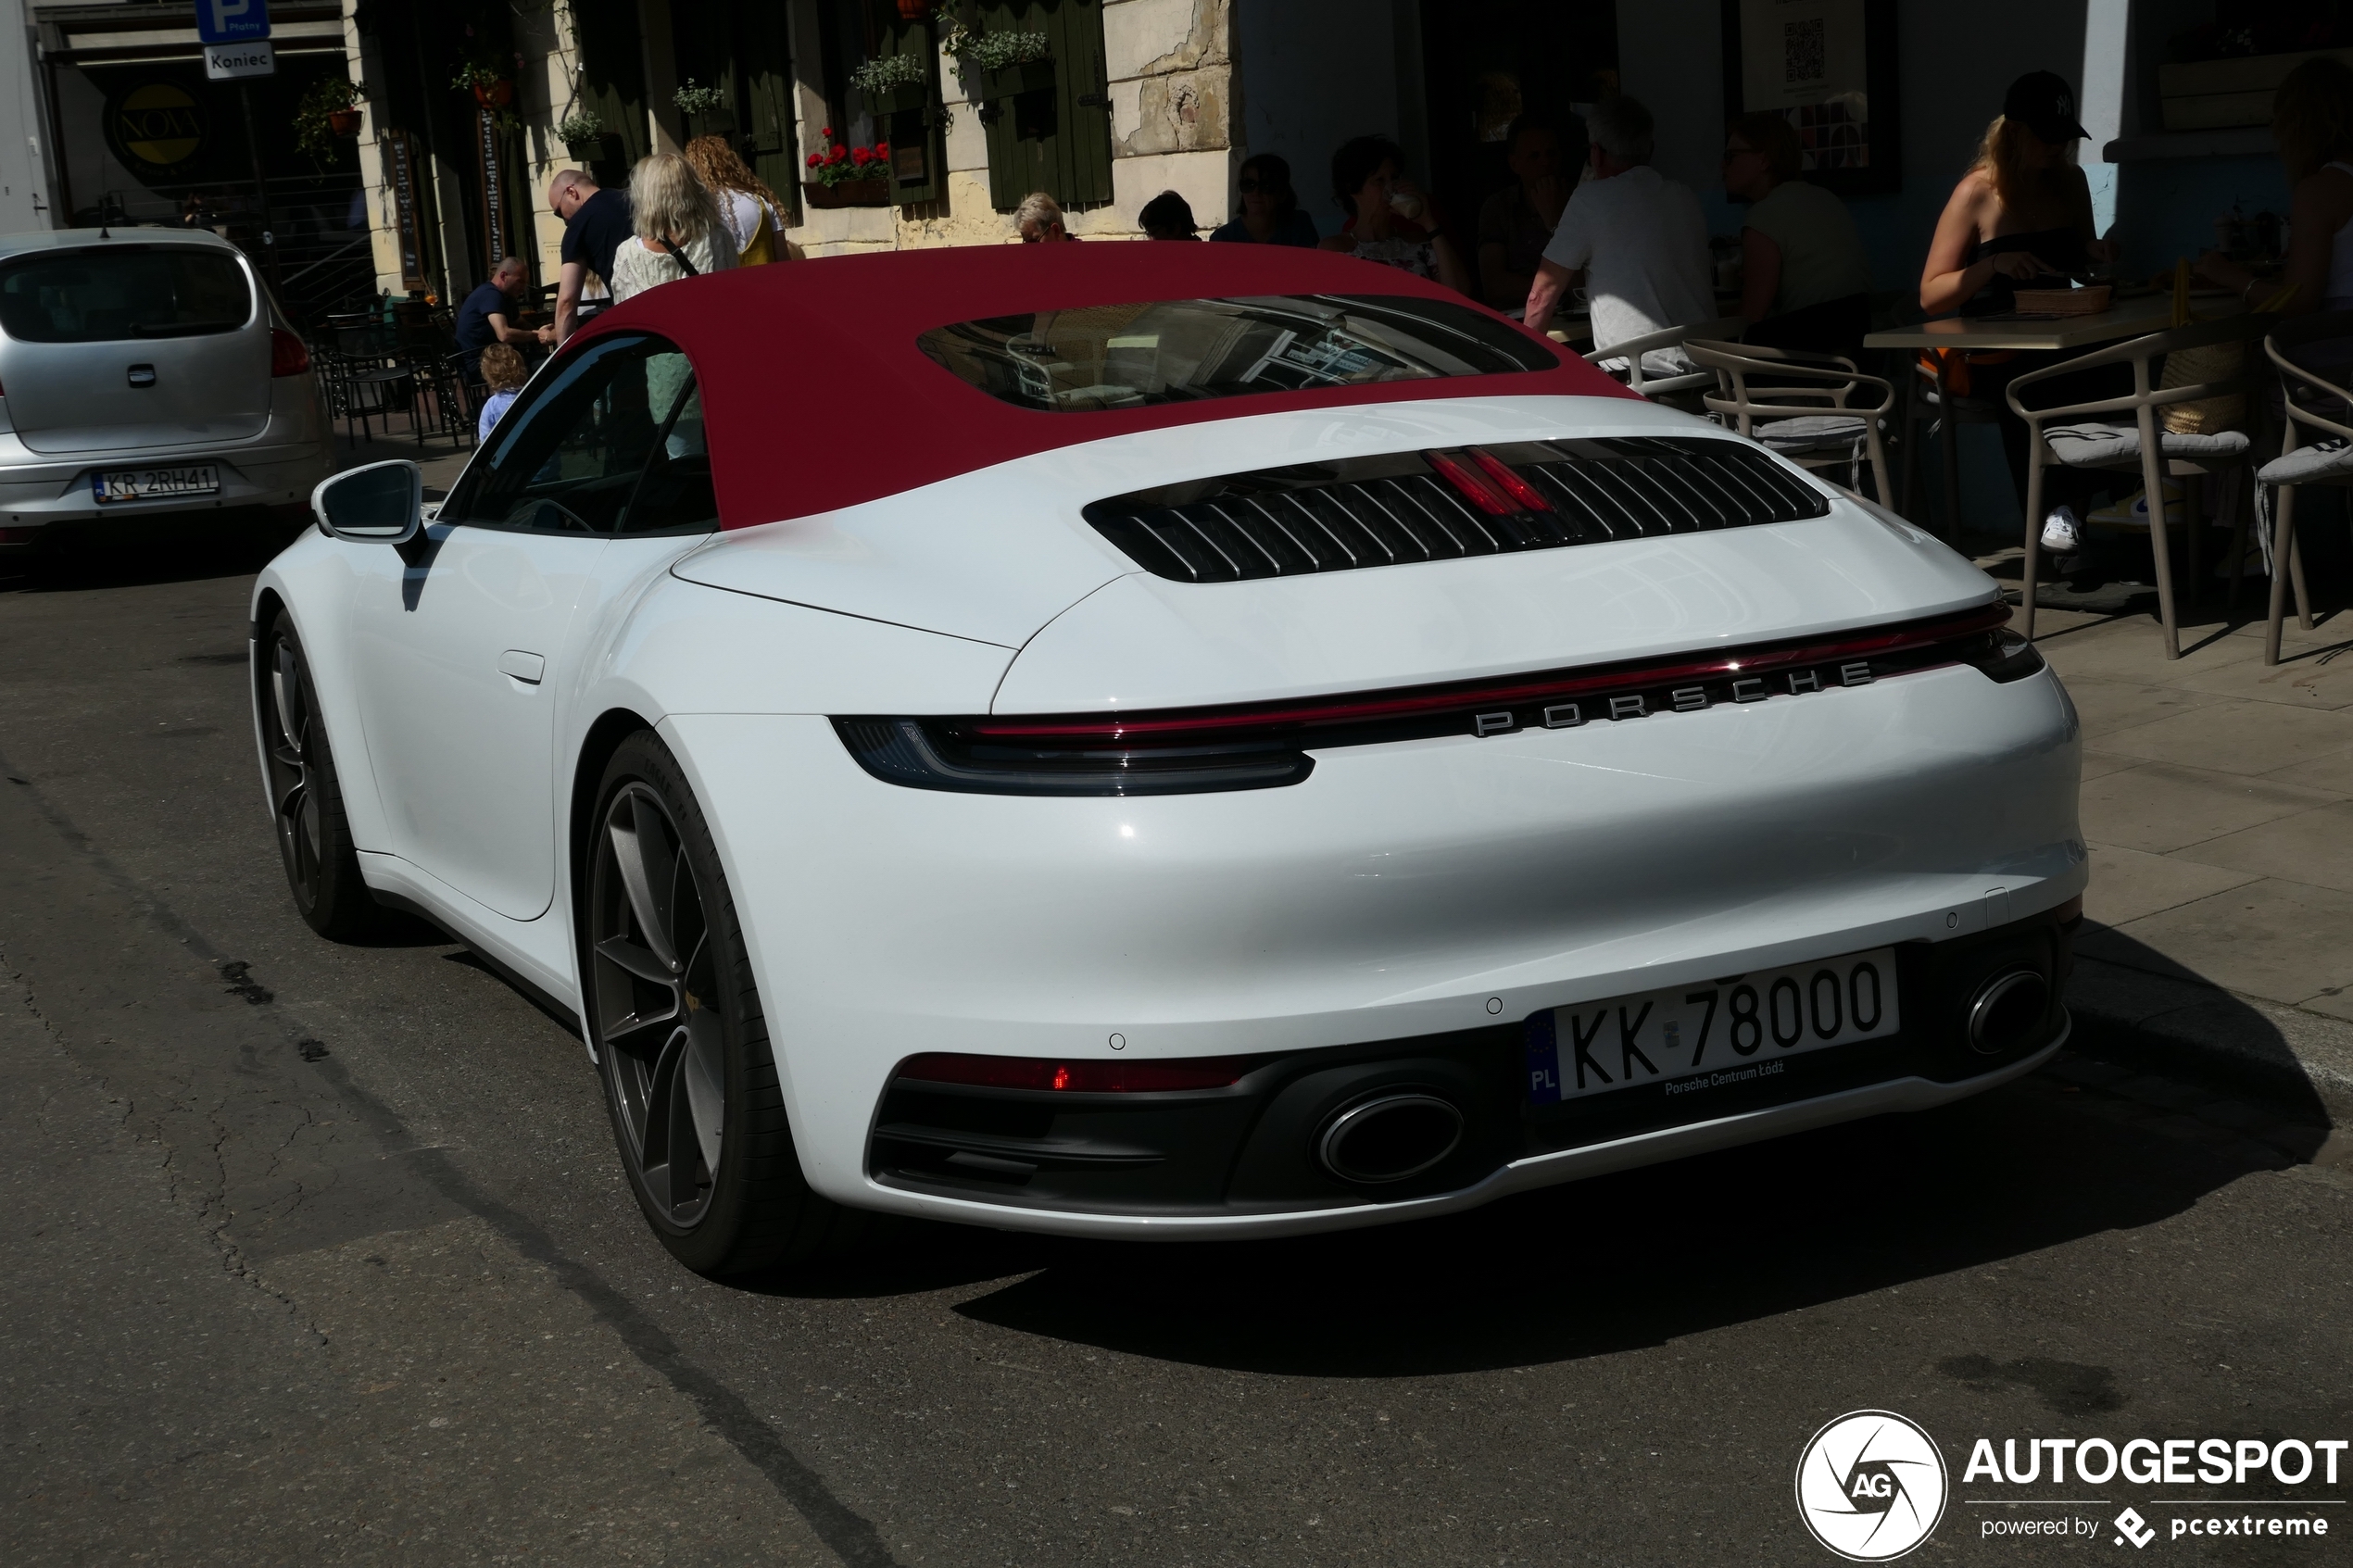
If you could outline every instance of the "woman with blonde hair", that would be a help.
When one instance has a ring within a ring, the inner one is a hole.
[[[2308,59],[2291,71],[2275,91],[2271,130],[2291,187],[2290,245],[2280,278],[2265,281],[2217,252],[2199,260],[2196,270],[2217,285],[2233,290],[2252,307],[2280,287],[2292,287],[2293,293],[2277,307],[2282,314],[2353,309],[2353,68],[2326,56]]]
[[[781,204],[773,190],[751,170],[723,135],[705,135],[689,141],[682,156],[715,198],[721,217],[737,250],[740,266],[750,267],[789,258],[782,234]]]
[[[610,285],[616,305],[662,283],[737,266],[737,253],[712,194],[681,156],[664,153],[642,158],[632,171],[628,189],[635,236],[617,246]]]
[[[2073,93],[2055,73],[2036,71],[2018,79],[2007,90],[2002,114],[1991,123],[1973,165],[1956,188],[1938,223],[1920,282],[1920,306],[1929,314],[1984,314],[2008,310],[2017,286],[2065,287],[2071,277],[2087,273],[2091,263],[2113,260],[2114,247],[2096,236],[2087,180],[2075,161],[2076,144],[2087,134],[2077,119]]]

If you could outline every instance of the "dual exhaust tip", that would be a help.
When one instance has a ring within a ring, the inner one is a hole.
[[[1461,1146],[1466,1122],[1458,1105],[1427,1090],[1402,1089],[1365,1097],[1327,1121],[1313,1147],[1317,1164],[1327,1173],[1352,1185],[1377,1185],[1404,1181],[1436,1168]],[[1971,1048],[1983,1055],[2001,1055],[2030,1044],[2040,1032],[2051,1000],[2049,981],[2032,968],[2016,967],[1993,974],[1977,988],[1966,1007],[1966,1033]]]

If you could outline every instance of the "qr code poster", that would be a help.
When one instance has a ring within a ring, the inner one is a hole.
[[[1845,106],[1846,123],[1863,119],[1867,88],[1864,0],[1740,0],[1743,108],[1794,110],[1838,101]]]

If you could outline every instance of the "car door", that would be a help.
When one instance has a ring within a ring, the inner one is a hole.
[[[577,679],[575,619],[584,602],[603,599],[601,566],[619,525],[692,383],[682,355],[662,340],[633,335],[594,344],[525,395],[406,558],[382,549],[374,580],[362,585],[353,633],[369,759],[396,855],[501,915],[529,921],[547,911],[555,889],[561,790],[553,773],[561,695]]]

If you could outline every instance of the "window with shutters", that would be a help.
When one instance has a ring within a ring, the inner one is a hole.
[[[985,31],[1039,31],[1049,39],[1052,84],[1001,83],[1024,89],[988,99],[979,111],[986,129],[992,204],[1000,211],[1012,212],[1028,193],[1043,190],[1068,210],[1101,205],[1113,200],[1112,144],[1101,0],[992,0],[979,8]]]
[[[669,114],[684,136],[705,131],[724,135],[751,169],[777,194],[787,222],[795,219],[799,179],[793,122],[790,46],[786,15],[781,6],[734,6],[678,4],[671,8],[675,72],[680,81],[720,89],[724,108],[698,125],[687,125],[672,109]]]
[[[631,169],[652,150],[647,115],[642,39],[635,0],[571,0],[580,56],[580,80],[574,105],[597,113],[604,127],[601,153],[590,160],[590,173],[601,186],[624,187]]]
[[[855,146],[887,141],[891,147],[890,187],[894,206],[937,200],[945,192],[945,114],[941,105],[936,37],[930,19],[900,19],[895,6],[868,0],[824,0],[820,27],[825,56],[825,94],[837,143]],[[920,82],[872,94],[852,85],[852,75],[868,60],[915,56],[923,74]]]

